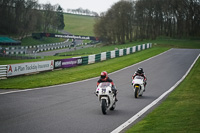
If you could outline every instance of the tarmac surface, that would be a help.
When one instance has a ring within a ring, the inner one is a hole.
[[[79,133],[107,133],[111,132],[152,102],[165,92],[180,80],[200,53],[200,49],[171,49],[171,50],[140,63],[128,67],[119,71],[109,74],[109,76],[114,82],[118,90],[118,101],[116,105],[116,109],[113,111],[108,111],[107,115],[102,114],[99,102],[94,94],[96,83],[99,77],[94,78],[78,82],[48,87],[31,89],[32,90],[18,91],[7,93],[0,93],[0,132],[5,133]],[[131,77],[138,67],[143,67],[145,73],[147,77],[147,87],[142,97],[135,99],[133,94],[133,90],[131,84]],[[110,67],[109,65],[104,67]]]

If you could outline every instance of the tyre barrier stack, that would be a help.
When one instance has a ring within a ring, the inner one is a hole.
[[[21,75],[33,73],[37,73],[43,71],[49,71],[54,69],[58,69],[65,68],[74,67],[80,65],[85,65],[95,63],[106,60],[122,56],[134,53],[138,51],[144,50],[152,47],[152,43],[146,43],[148,44],[144,44],[131,47],[123,49],[118,49],[107,52],[103,52],[99,54],[95,54],[87,56],[70,58],[66,59],[54,60],[42,61],[36,62],[22,63],[18,64],[0,65],[0,79],[5,79],[8,77]]]

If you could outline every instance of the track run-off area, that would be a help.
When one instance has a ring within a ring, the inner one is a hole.
[[[96,83],[99,77],[72,83],[47,87],[23,90],[6,92],[0,93],[0,132],[5,133],[50,133],[107,133],[112,132],[114,133],[119,132],[134,122],[137,118],[142,116],[158,102],[170,92],[183,80],[198,58],[200,53],[200,49],[171,49],[166,52],[131,66],[109,74],[109,76],[114,82],[118,90],[118,100],[115,111],[108,111],[108,115],[103,115],[101,111],[100,104],[94,93],[96,87]],[[147,77],[147,85],[146,90],[143,94],[143,96],[136,99],[134,98],[133,91],[131,84],[131,77],[138,67],[143,67],[145,73]]]

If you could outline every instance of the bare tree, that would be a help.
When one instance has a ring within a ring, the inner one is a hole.
[[[126,39],[132,41],[133,31],[133,25],[132,27],[133,21],[133,14],[132,16],[133,7],[132,3],[131,3],[124,1],[120,1],[112,6],[105,14],[101,14],[100,18],[98,19],[94,28],[94,33],[95,31],[96,36],[98,36],[102,39],[107,43],[112,44],[118,43],[123,44],[125,43]],[[100,29],[99,27],[101,27],[101,31]]]

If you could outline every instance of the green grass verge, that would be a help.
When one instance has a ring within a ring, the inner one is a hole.
[[[45,72],[33,75],[25,76],[21,76],[9,78],[5,80],[0,80],[0,84],[1,84],[0,88],[5,89],[24,89],[31,88],[48,86],[66,83],[83,80],[86,79],[99,76],[99,73],[104,70],[105,70],[110,73],[111,72],[118,70],[136,63],[149,58],[156,55],[168,50],[168,48],[160,48],[154,47],[154,48],[143,50],[145,51],[136,52],[136,53],[112,59],[97,63],[93,64],[80,66],[72,68],[69,68],[61,70],[56,70],[48,72]]]
[[[165,38],[167,39],[162,38],[158,38],[158,39],[151,41],[152,42],[156,44],[158,45],[156,46],[164,47],[179,48],[185,48],[196,49],[200,49],[200,39],[175,39]]]
[[[167,98],[163,103],[152,112],[148,115],[142,120],[135,125],[133,127],[126,131],[126,133],[180,133],[199,133],[200,131],[200,88],[199,90],[200,82],[200,59],[198,59],[198,60],[189,74],[185,79]]]

